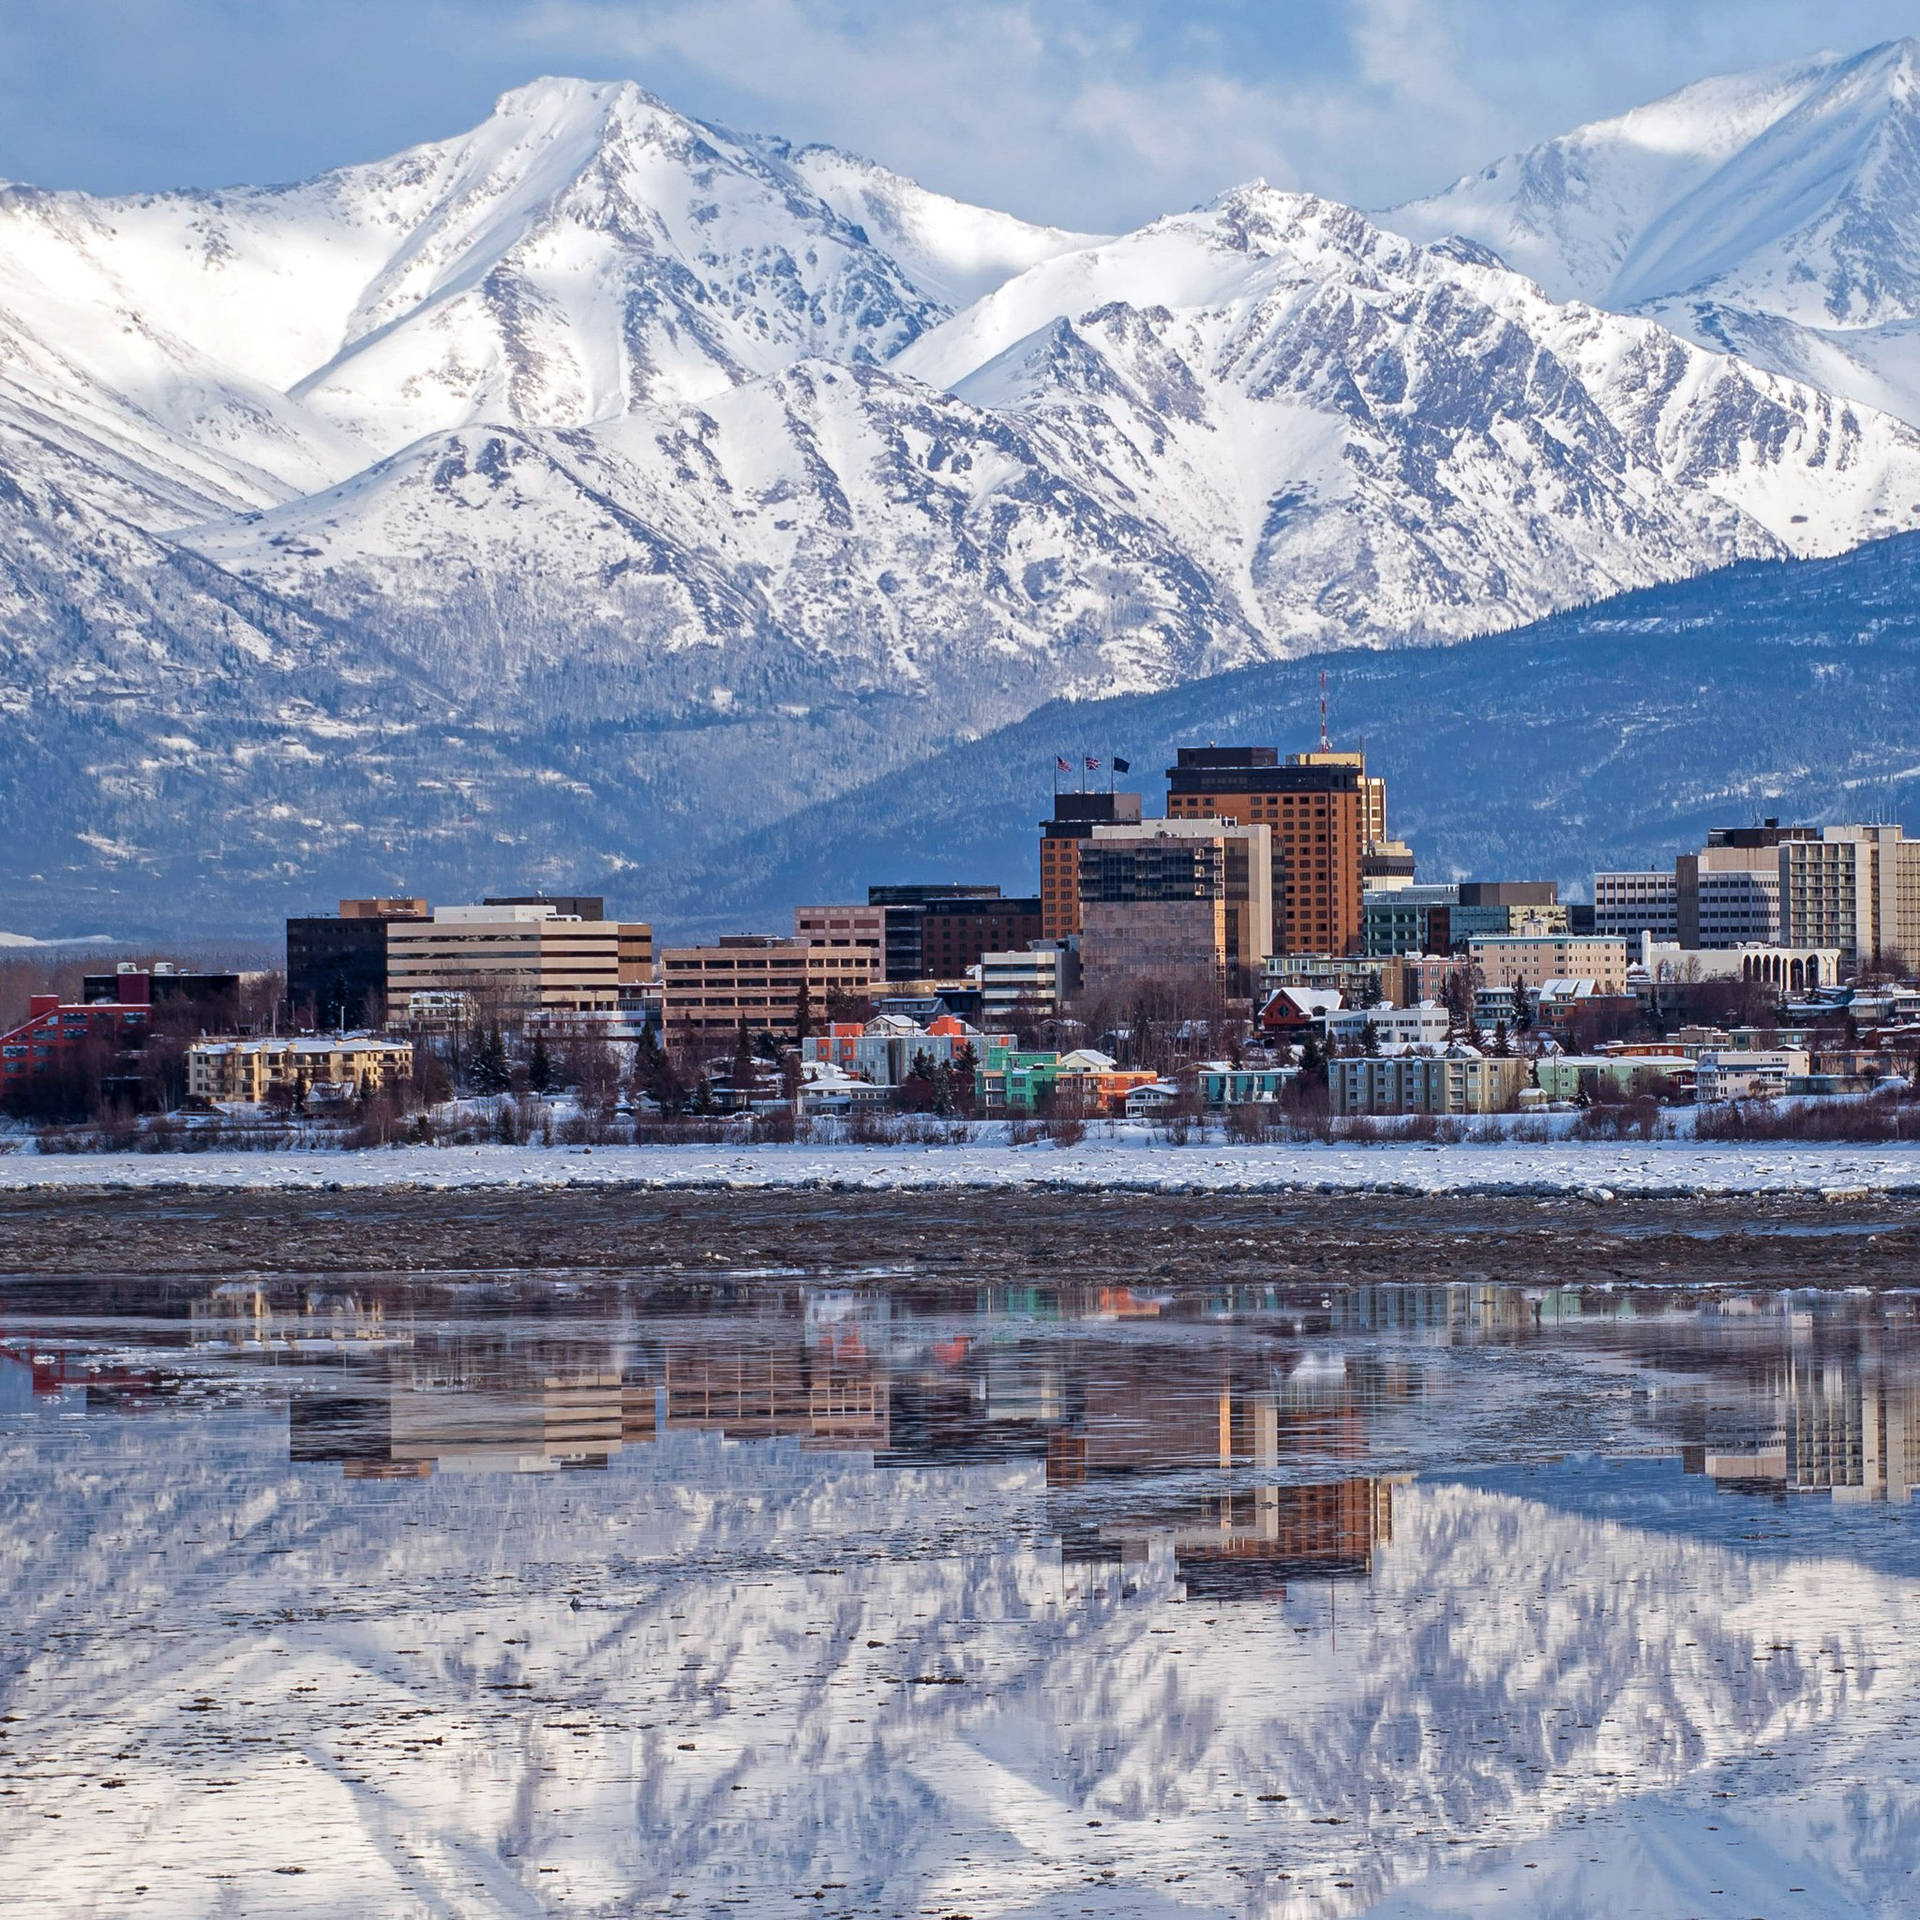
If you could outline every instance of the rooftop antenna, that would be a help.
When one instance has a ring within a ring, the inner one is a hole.
[[[1331,746],[1327,721],[1327,672],[1323,669],[1320,676],[1320,720],[1319,751],[1324,754],[1331,750]]]

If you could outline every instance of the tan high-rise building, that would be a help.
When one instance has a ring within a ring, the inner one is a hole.
[[[731,1040],[743,1021],[751,1033],[767,1032],[788,1040],[797,1037],[803,993],[811,1026],[825,1024],[831,994],[867,995],[884,977],[880,956],[869,946],[824,946],[797,938],[745,935],[724,937],[712,946],[664,949],[661,957],[664,1026],[673,1038],[695,1043]]]
[[[1341,954],[1360,951],[1363,937],[1363,861],[1369,817],[1366,777],[1351,757],[1326,757],[1311,765],[1301,756],[1283,767],[1274,748],[1209,748],[1179,749],[1176,766],[1169,769],[1168,816],[1177,819],[1218,819],[1270,828],[1274,852],[1272,949],[1276,952]],[[1385,796],[1382,782],[1378,806],[1379,825],[1385,826]]]
[[[1897,955],[1911,961],[1920,955],[1920,842],[1907,840],[1900,825],[1854,825],[1823,828],[1819,840],[1782,840],[1779,851],[1781,946],[1838,948],[1846,972],[1874,959]]]
[[[390,921],[387,934],[387,1002],[391,1019],[408,1019],[414,995],[430,996],[440,1014],[452,1000],[465,1000],[474,1016],[520,1018],[536,1012],[560,1013],[611,1010],[618,1006],[622,984],[635,985],[650,976],[653,932],[647,924],[581,919],[557,913],[550,905],[474,905],[437,908],[431,921]]]

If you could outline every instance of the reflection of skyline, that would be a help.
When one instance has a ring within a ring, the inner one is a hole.
[[[0,1544],[20,1656],[5,1672],[14,1798],[0,1801],[0,1839],[56,1915],[132,1905],[110,1871],[135,1860],[167,1920],[213,1910],[234,1875],[236,1910],[269,1911],[291,1860],[290,1904],[319,1911],[770,1911],[822,1889],[824,1911],[1078,1913],[1098,1879],[1130,1913],[1180,1895],[1194,1911],[1286,1920],[1356,1912],[1480,1848],[1533,1848],[1643,1794],[1692,1795],[1696,1819],[1803,1824],[1796,1857],[1819,1851],[1862,1906],[1897,1912],[1920,1815],[1896,1762],[1920,1756],[1920,1677],[1908,1649],[1913,1549],[1888,1516],[1803,1499],[1792,1549],[1741,1546],[1749,1508],[1676,1470],[1691,1435],[1758,1445],[1800,1397],[1834,1460],[1869,1459],[1863,1412],[1912,1379],[1907,1323],[1855,1313],[1622,1312],[1598,1293],[1362,1335],[1310,1302],[1142,1320],[1056,1298],[973,1315],[878,1293],[790,1290],[715,1313],[642,1314],[616,1296],[456,1320],[388,1295],[385,1344],[185,1349],[188,1377],[249,1383],[236,1403],[164,1397],[164,1368],[116,1360],[140,1419],[70,1351],[58,1394],[8,1413]],[[1544,1446],[1580,1384],[1668,1453],[1659,1475],[1537,1464],[1499,1489],[1393,1480],[1411,1435],[1434,1461],[1469,1456],[1490,1416]],[[91,1822],[86,1849],[44,1816],[79,1803]],[[1579,1367],[1515,1367],[1529,1341]],[[1867,1789],[1878,1812],[1866,1827],[1837,1811]]]

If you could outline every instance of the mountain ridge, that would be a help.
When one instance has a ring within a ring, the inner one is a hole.
[[[17,766],[5,880],[65,923],[157,909],[193,875],[238,890],[407,885],[406,860],[490,886],[597,874],[700,874],[749,836],[1014,726],[1051,700],[1148,699],[1304,655],[1454,642],[1746,561],[1833,554],[1920,525],[1920,431],[1890,414],[1703,345],[1657,316],[1556,299],[1472,236],[1423,243],[1348,206],[1253,181],[1124,236],[1077,235],[962,204],[856,156],[692,121],[634,83],[544,80],[510,92],[469,132],[292,185],[112,199],[9,186],[0,205],[0,734]],[[1815,97],[1852,105],[1850,126],[1905,128],[1903,52],[1708,84],[1735,159]],[[1920,227],[1895,222],[1889,247],[1920,276]],[[211,852],[196,863],[168,807],[203,821]]]

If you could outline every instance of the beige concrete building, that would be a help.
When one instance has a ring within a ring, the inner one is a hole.
[[[413,1048],[410,1042],[384,1038],[310,1037],[260,1039],[206,1039],[189,1046],[186,1060],[188,1097],[209,1102],[238,1101],[258,1102],[267,1098],[272,1088],[337,1089],[340,1095],[378,1092],[383,1086],[412,1078]]]
[[[616,1008],[623,985],[635,986],[652,974],[652,929],[646,924],[581,919],[559,913],[549,904],[439,907],[428,922],[390,922],[387,940],[387,993],[390,1018],[405,1020],[415,1012],[414,995],[425,996],[423,1010],[464,1004],[475,1018],[522,1018],[536,1012],[589,1012]]]
[[[795,937],[808,944],[840,948],[856,947],[872,949],[875,975],[884,975],[887,909],[883,906],[847,904],[795,907],[794,912]]]
[[[692,1042],[732,1040],[743,1020],[753,1034],[766,1031],[785,1039],[795,1039],[803,993],[811,1026],[825,1025],[830,994],[867,995],[883,980],[882,957],[870,946],[823,946],[797,938],[749,935],[726,937],[713,946],[665,949],[661,956],[664,1025],[673,1038]]]
[[[1878,956],[1920,957],[1920,841],[1908,841],[1899,824],[1825,827],[1818,841],[1783,841],[1779,847],[1780,944],[1789,947],[1838,947],[1848,972]]]
[[[1079,853],[1083,977],[1089,988],[1137,975],[1211,972],[1239,991],[1249,991],[1273,949],[1273,840],[1267,824],[1238,824],[1220,819],[1171,819],[1095,827]]]
[[[1489,988],[1536,988],[1549,980],[1591,980],[1599,993],[1613,995],[1627,992],[1628,947],[1625,940],[1617,937],[1572,935],[1563,932],[1475,936],[1468,943],[1469,958],[1480,969],[1482,984]]]

